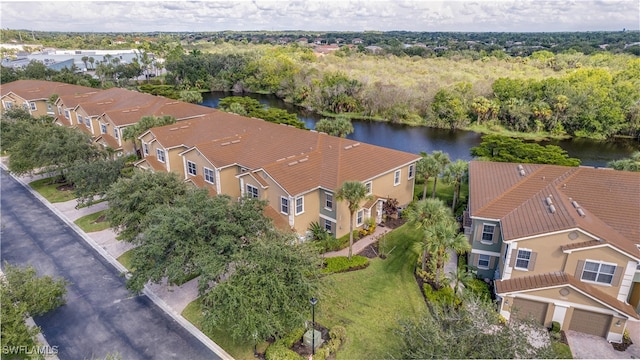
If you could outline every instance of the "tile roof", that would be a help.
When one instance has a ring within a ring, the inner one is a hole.
[[[94,142],[104,143],[111,148],[115,150],[117,150],[121,148],[121,147],[116,139],[112,136],[108,134],[102,134],[96,138]]]
[[[27,100],[44,100],[49,99],[52,94],[56,94],[59,96],[63,96],[86,93],[99,91],[93,88],[65,83],[40,80],[18,80],[12,82],[0,85],[0,96],[3,96],[11,92]]]
[[[274,226],[278,229],[286,231],[292,231],[291,227],[286,216],[280,213],[274,209],[270,206],[265,206],[264,210],[264,214],[269,218],[273,220]]]
[[[198,176],[190,176],[189,178],[185,179],[185,182],[190,182],[198,188],[203,189],[207,189],[210,196],[217,196],[217,192],[215,188],[206,183],[204,179],[201,175],[196,175]]]
[[[640,244],[640,173],[599,169],[587,167],[568,167],[551,165],[503,163],[493,162],[471,161],[469,167],[469,206],[472,217],[495,219],[500,220],[504,240],[506,241],[553,232],[579,228],[638,258],[640,253],[635,244]],[[551,198],[555,212],[547,203],[547,197]],[[520,174],[519,166],[524,170],[524,175]]]
[[[517,293],[541,289],[565,286],[569,286],[588,296],[606,304],[627,315],[636,319],[640,318],[633,307],[600,290],[596,286],[580,281],[573,276],[564,272],[554,272],[548,273],[495,281],[496,293],[502,296],[508,293]]]
[[[145,158],[134,163],[135,166],[138,166],[144,168],[149,168],[156,171],[166,171],[166,166],[162,163],[160,163],[154,155],[147,155]]]

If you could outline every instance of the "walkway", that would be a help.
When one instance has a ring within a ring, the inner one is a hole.
[[[392,229],[385,227],[380,226],[376,226],[374,233],[366,236],[353,243],[352,252],[353,254],[357,254],[361,252],[368,246],[374,243],[380,239],[383,235],[392,230]],[[348,247],[337,251],[333,251],[324,253],[323,257],[329,257],[348,256]]]

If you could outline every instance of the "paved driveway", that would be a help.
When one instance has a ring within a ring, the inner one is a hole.
[[[565,332],[574,358],[577,359],[640,359],[640,322],[629,322],[627,326],[630,332],[631,338],[634,344],[630,346],[627,350],[623,352],[615,350],[611,344],[603,337],[581,333],[570,330]]]
[[[3,170],[1,174],[0,201],[1,234],[2,244],[0,255],[2,261],[23,265],[28,264],[35,266],[39,274],[65,277],[69,282],[66,305],[46,315],[35,319],[36,323],[40,326],[50,346],[58,346],[60,359],[82,359],[103,358],[108,354],[118,355],[123,359],[220,359],[216,355],[159,308],[146,295],[133,296],[124,288],[124,281],[118,271],[86,244],[82,238],[57,217]]]

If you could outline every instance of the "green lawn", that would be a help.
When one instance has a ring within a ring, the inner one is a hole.
[[[126,268],[130,271],[132,271],[131,265],[131,261],[133,253],[133,249],[130,249],[117,258],[118,263],[119,262]]]
[[[436,198],[442,199],[450,207],[453,200],[453,189],[452,185],[445,183],[442,179],[438,179],[436,191]],[[461,185],[460,198],[457,203],[457,212],[460,213],[465,206],[468,196],[468,183],[464,183]],[[414,190],[414,200],[418,200],[422,198],[423,188],[423,183],[421,180],[416,182]],[[428,182],[427,193],[427,197],[430,197],[433,187],[433,179],[429,179]]]
[[[248,340],[243,342],[237,342],[230,338],[224,330],[218,330],[211,332],[204,331],[201,324],[202,318],[200,299],[196,299],[183,310],[182,315],[185,318],[202,331],[217,344],[222,347],[225,351],[238,360],[247,360],[254,359],[253,350],[254,345],[252,340]],[[257,350],[262,353],[266,350],[267,342],[259,344]]]
[[[316,320],[325,327],[341,325],[347,329],[347,341],[337,354],[337,359],[375,359],[396,357],[401,344],[400,338],[393,333],[400,318],[407,318],[426,313],[427,309],[414,277],[413,270],[418,254],[413,251],[411,246],[419,234],[405,225],[387,235],[387,248],[395,248],[386,260],[372,259],[369,267],[363,270],[332,275],[323,278],[324,291],[319,296],[319,303],[316,314]]]
[[[98,218],[106,213],[106,209],[101,211],[87,215],[76,220],[74,223],[80,227],[85,233],[100,231],[109,228],[109,222],[107,221],[95,222]]]
[[[58,187],[67,184],[65,183],[57,183],[53,182],[55,177],[51,178],[46,178],[34,181],[29,184],[32,188],[45,198],[51,203],[64,202],[71,200],[75,198],[73,191],[67,190],[62,191],[57,189]]]

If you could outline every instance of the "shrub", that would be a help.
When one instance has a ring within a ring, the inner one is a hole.
[[[425,296],[428,302],[437,304],[446,305],[454,305],[456,306],[461,304],[461,300],[456,296],[454,291],[450,286],[446,286],[438,290],[433,290],[430,284],[424,284],[423,288]]]
[[[560,327],[560,323],[556,321],[553,321],[552,324],[551,331],[554,333],[559,333],[561,328]]]
[[[266,349],[265,354],[265,360],[303,360],[305,359],[292,350],[286,347],[282,344],[278,342],[272,344]]]
[[[334,326],[329,332],[329,335],[331,339],[337,339],[343,342],[346,338],[346,329],[342,326],[336,325],[338,326]]]
[[[277,341],[277,342],[281,342],[285,347],[289,348],[291,347],[298,341],[302,338],[305,332],[305,328],[301,327],[296,329],[292,331],[288,334]]]
[[[357,270],[365,268],[369,265],[369,260],[363,256],[356,255],[352,256],[351,260],[344,256],[333,257],[324,259],[325,267],[322,272],[326,274],[343,272]]]
[[[485,281],[475,278],[465,283],[465,287],[473,294],[481,298],[486,299],[491,299],[491,293],[488,285]]]

